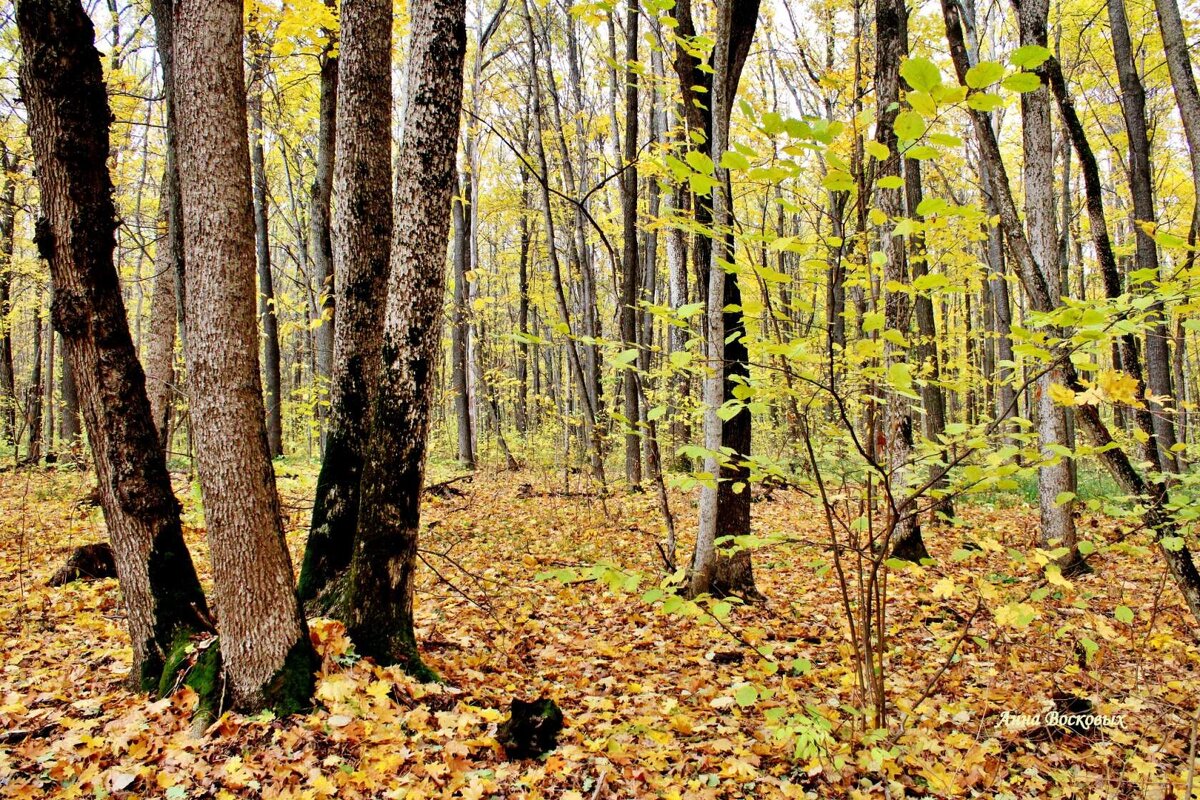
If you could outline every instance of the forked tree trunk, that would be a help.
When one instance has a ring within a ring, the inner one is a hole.
[[[265,428],[265,412],[258,366],[255,309],[255,233],[251,194],[245,86],[242,67],[243,5],[234,0],[179,0],[176,9],[176,95],[187,273],[186,351],[192,428],[211,553],[222,657],[234,705],[245,710],[268,707],[287,713],[309,703],[316,657],[297,603]]]
[[[463,82],[462,73],[466,41],[464,0],[415,0],[410,6],[412,28],[407,77],[407,115],[395,187],[395,214],[379,383],[362,482],[362,508],[350,574],[348,631],[359,653],[385,664],[400,664],[414,675],[429,677],[417,650],[413,625],[413,601],[420,509],[435,362],[439,359],[446,251],[455,178],[455,156]]]
[[[334,182],[335,196],[332,245],[337,316],[330,390],[330,410],[322,465],[315,496],[312,522],[298,585],[299,598],[306,604],[322,594],[336,575],[349,567],[359,518],[360,485],[370,412],[377,389],[392,226],[391,143],[391,6],[388,0],[344,0],[341,9]]]
[[[151,416],[142,372],[129,331],[113,259],[116,223],[111,180],[107,170],[109,109],[92,25],[79,0],[21,0],[17,17],[23,52],[22,83],[45,215],[36,228],[39,251],[48,260],[57,289],[52,315],[65,343],[67,361],[75,367],[98,480],[99,493],[126,607],[134,657],[132,677],[143,690],[165,685],[163,670],[174,646],[208,624],[205,600],[181,532],[179,513]]]

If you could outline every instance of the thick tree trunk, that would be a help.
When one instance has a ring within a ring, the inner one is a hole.
[[[36,227],[39,251],[48,260],[57,289],[51,315],[66,344],[66,361],[75,368],[98,481],[99,493],[126,608],[134,656],[132,679],[143,689],[168,689],[172,676],[163,670],[179,641],[208,626],[206,602],[181,533],[179,511],[151,417],[143,375],[129,332],[113,258],[116,225],[111,180],[106,168],[109,111],[92,25],[78,0],[21,0],[17,17],[23,52],[22,91],[28,113],[45,216]]]
[[[332,239],[337,317],[330,389],[330,414],[322,465],[317,485],[311,527],[298,585],[299,598],[306,603],[320,596],[334,577],[350,565],[359,517],[360,486],[367,435],[366,425],[377,389],[392,226],[391,147],[391,4],[386,0],[344,0],[341,8],[334,186],[338,202],[334,208]]]
[[[254,298],[255,258],[245,87],[242,66],[242,4],[233,0],[179,0],[176,10],[176,95],[187,273],[186,351],[192,427],[211,552],[222,656],[234,705],[246,709],[270,707],[285,713],[306,705],[312,692],[315,656],[297,603],[264,423],[266,419],[257,356]]]
[[[1188,145],[1195,193],[1195,213],[1200,214],[1200,90],[1198,90],[1177,0],[1154,0],[1163,42],[1164,52],[1176,100]]]
[[[415,675],[429,677],[416,648],[412,611],[421,497],[435,363],[439,352],[447,244],[455,179],[455,159],[466,35],[464,0],[415,0],[411,6],[412,30],[407,76],[408,98],[405,132],[399,155],[395,194],[395,215],[379,384],[362,482],[362,507],[350,573],[348,631],[359,653],[385,664],[399,663]]]

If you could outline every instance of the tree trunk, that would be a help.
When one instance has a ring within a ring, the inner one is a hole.
[[[349,566],[359,520],[360,488],[367,434],[366,425],[377,389],[392,226],[391,145],[391,4],[385,0],[344,0],[341,8],[334,186],[338,201],[334,209],[332,238],[337,316],[331,379],[329,423],[308,541],[298,584],[298,595],[304,603],[319,597],[335,576]]]
[[[337,131],[336,112],[338,89],[338,58],[332,54],[337,46],[336,33],[326,31],[329,40],[321,56],[320,67],[320,89],[317,162],[311,193],[310,245],[321,321],[315,335],[317,373],[326,383],[331,379],[335,332],[335,310],[334,273],[331,234],[331,201],[334,177],[334,162]],[[326,4],[333,8],[337,0],[326,0]]]
[[[156,49],[162,74],[163,90],[166,117],[164,146],[168,225],[167,234],[171,269],[174,273],[177,329],[182,344],[186,347],[185,314],[185,269],[182,224],[182,205],[178,174],[177,131],[174,78],[174,10],[177,0],[151,0],[150,4],[155,26]]]
[[[1135,469],[1129,456],[1114,440],[1095,405],[1076,405],[1076,424],[1089,438],[1099,459],[1120,488],[1127,493],[1144,499],[1143,523],[1152,532],[1178,588],[1194,619],[1200,620],[1200,575],[1189,547],[1169,548],[1163,546],[1162,539],[1176,535],[1177,527],[1165,506],[1166,488],[1161,481],[1148,481]],[[1010,247],[1032,308],[1041,312],[1051,312],[1060,304],[1050,292],[1021,227],[999,145],[987,114],[973,109],[968,112],[982,158],[987,162],[990,186],[1001,226],[1010,242]],[[959,82],[965,86],[970,63],[964,39],[961,10],[954,0],[943,0],[942,9],[950,52]],[[1073,364],[1067,357],[1059,362],[1065,384],[1074,391],[1083,391]]]
[[[14,175],[19,163],[15,154],[9,152],[5,144],[0,142],[0,170],[3,174],[4,187],[0,195],[0,433],[16,454],[17,436],[16,412],[18,404],[16,394],[10,314],[11,310],[11,290],[13,274],[13,259],[15,242],[16,200]]]
[[[44,412],[44,361],[45,321],[41,287],[37,287],[35,294],[36,304],[33,325],[33,339],[32,364],[29,384],[26,389],[25,418],[28,435],[28,446],[25,461],[33,466],[41,462],[42,454]]]
[[[78,386],[70,359],[66,357],[65,340],[62,344],[63,359],[60,377],[60,391],[62,402],[62,407],[58,425],[60,442],[73,462],[80,462],[82,446],[80,420],[80,403],[78,393]]]
[[[265,45],[255,33],[250,34],[250,58],[251,68],[248,92],[251,144],[251,164],[253,180],[253,212],[255,231],[259,313],[263,343],[263,369],[265,381],[266,430],[270,456],[274,458],[283,454],[281,403],[282,380],[279,329],[273,282],[269,235],[268,194],[263,137],[264,132],[262,104],[266,74],[266,56]]]
[[[362,481],[362,507],[350,573],[348,631],[359,653],[383,664],[400,664],[414,675],[429,677],[416,648],[412,611],[421,498],[435,361],[439,356],[447,242],[454,185],[465,39],[465,4],[463,0],[415,0],[410,7],[412,30],[407,76],[407,121],[399,155],[395,194],[395,222],[384,324],[381,371]]]
[[[468,206],[472,203],[471,190],[472,184],[469,176],[463,175],[459,184],[460,196],[454,200],[453,211],[454,232],[452,262],[454,277],[453,304],[451,324],[451,376],[458,432],[458,460],[461,468],[475,470],[475,451],[468,377],[469,373],[468,354],[470,332],[468,303],[468,279],[472,215]]]
[[[129,332],[113,258],[116,225],[112,182],[105,166],[109,148],[107,120],[111,119],[92,25],[78,0],[21,0],[16,15],[25,59],[22,68],[22,91],[28,114],[45,217],[37,225],[37,245],[49,264],[57,288],[52,313],[55,326],[63,336],[66,360],[76,371],[96,471],[101,504],[112,545],[133,647],[133,679],[143,690],[169,688],[172,675],[163,671],[174,650],[194,632],[208,627],[206,602],[180,529],[179,505],[173,494],[163,454],[150,415],[143,374]]]
[[[164,175],[162,211],[168,219],[168,229],[160,237],[154,266],[155,272],[153,295],[151,303],[149,336],[145,346],[146,379],[152,416],[164,451],[169,451],[170,420],[174,397],[174,349],[177,325],[175,286],[175,271],[176,255],[172,249],[177,243],[169,230],[169,214],[168,177]]]
[[[176,12],[176,76],[180,182],[183,204],[187,275],[186,350],[192,428],[211,553],[222,656],[234,705],[244,709],[271,707],[284,714],[307,704],[312,691],[315,656],[297,603],[264,422],[266,417],[257,358],[255,307],[255,227],[252,211],[245,86],[242,67],[243,5],[232,1],[179,0]]]
[[[887,474],[887,510],[886,539],[895,557],[918,561],[929,556],[924,544],[914,504],[904,502],[908,495],[908,465],[913,451],[913,422],[910,402],[893,385],[892,371],[907,361],[908,355],[890,339],[884,346],[884,359],[890,384],[885,388],[882,429],[878,434],[878,452]],[[903,0],[876,0],[876,29],[877,55],[875,80],[877,109],[876,140],[888,149],[888,157],[879,164],[877,178],[900,177],[902,161],[894,125],[899,112],[900,94],[900,63],[907,50],[907,13]],[[900,188],[888,189],[881,188],[877,190],[879,208],[889,219],[880,234],[885,259],[883,278],[886,285],[910,283],[905,243],[892,230],[897,220],[904,216],[904,197]],[[910,335],[912,308],[907,292],[887,289],[884,301],[885,330],[898,332],[906,341]]]
[[[1159,276],[1158,251],[1152,232],[1144,229],[1143,224],[1156,224],[1146,111],[1146,93],[1135,64],[1123,0],[1107,0],[1113,48],[1121,91],[1121,101],[1129,145],[1129,180],[1133,203],[1133,220],[1136,270],[1146,275]],[[1165,472],[1178,472],[1174,446],[1177,440],[1173,412],[1155,398],[1170,398],[1173,394],[1169,340],[1170,335],[1165,318],[1163,302],[1157,301],[1148,311],[1144,345],[1146,383],[1150,396],[1146,401],[1152,413],[1158,465]]]
[[[729,128],[732,105],[757,22],[758,2],[719,2],[712,68],[713,101],[710,115],[688,121],[710,130],[709,154],[716,164],[711,210],[712,238],[697,236],[697,257],[707,256],[708,262],[702,265],[706,294],[706,359],[710,372],[704,383],[705,447],[715,453],[723,447],[732,448],[731,464],[719,464],[715,457],[708,457],[705,470],[720,479],[701,490],[697,540],[691,566],[690,591],[694,594],[713,592],[756,596],[749,550],[740,550],[727,559],[718,558],[716,539],[750,534],[750,501],[749,470],[743,463],[750,453],[751,419],[747,409],[722,422],[717,411],[748,374],[741,295],[736,273],[725,276],[724,263],[732,263],[734,256],[732,200],[728,172],[718,164],[729,143]],[[676,66],[686,96],[695,94],[696,83],[685,84],[700,71],[694,57],[677,53]],[[682,27],[691,29],[690,4],[682,3],[677,13]],[[705,215],[705,204],[696,198],[697,222]],[[725,312],[731,305],[738,310]]]
[[[1025,213],[1028,239],[1033,258],[1052,297],[1061,297],[1054,183],[1052,128],[1049,90],[1044,85],[1034,91],[1021,94],[1022,130],[1024,161]],[[1061,502],[1075,490],[1070,460],[1054,451],[1069,445],[1066,410],[1052,400],[1050,386],[1063,381],[1062,373],[1053,369],[1045,372],[1037,380],[1037,424],[1043,462],[1038,471],[1038,480],[1042,541],[1068,547],[1074,555],[1076,535],[1071,502]],[[1046,47],[1049,0],[1022,0],[1017,11],[1021,44]]]
[[[640,278],[639,269],[637,214],[638,172],[637,168],[638,138],[638,88],[637,77],[639,5],[635,0],[626,0],[625,101],[625,127],[621,187],[623,245],[620,320],[622,347],[627,350],[637,348],[637,325]],[[639,411],[636,371],[638,359],[634,359],[623,378],[624,408],[627,429],[625,437],[625,477],[630,488],[640,488],[642,477],[641,440],[638,427]]]

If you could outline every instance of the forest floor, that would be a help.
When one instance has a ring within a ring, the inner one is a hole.
[[[1059,585],[1041,602],[1024,602],[1044,581],[1042,568],[1016,551],[1029,551],[1036,512],[1018,503],[963,508],[964,527],[931,529],[926,536],[938,566],[896,573],[889,585],[891,738],[863,734],[851,709],[858,701],[835,571],[828,568],[819,508],[798,492],[779,491],[753,508],[758,532],[786,534],[788,541],[755,552],[756,573],[766,604],[732,608],[724,621],[666,613],[641,595],[658,580],[660,523],[653,495],[563,496],[562,475],[487,473],[453,485],[464,494],[426,499],[422,578],[417,600],[418,640],[446,685],[425,685],[355,658],[338,622],[313,620],[310,628],[324,659],[314,712],[283,720],[227,714],[198,732],[189,721],[195,698],[186,690],[156,703],[125,688],[130,654],[115,580],[47,588],[44,583],[74,546],[105,537],[99,509],[82,504],[94,476],[61,470],[0,474],[0,795],[10,797],[498,797],[503,798],[1008,796],[1013,797],[1186,797],[1198,691],[1195,629],[1154,552],[1111,520],[1084,518],[1080,527],[1099,548],[1091,558],[1096,573]],[[558,749],[540,761],[507,762],[494,737],[513,697],[532,699],[552,696],[567,719]],[[1095,711],[1123,722],[1078,734],[1040,726],[1018,731],[1002,715],[1039,714],[1067,693],[1089,698]],[[285,461],[278,470],[294,560],[299,563],[316,466]],[[538,573],[604,561],[643,577],[636,591],[620,591],[597,581],[538,580]],[[208,558],[195,486],[177,474],[189,544],[207,583]],[[681,533],[695,527],[691,497],[672,495]],[[907,713],[938,674],[957,643],[956,655],[914,714]],[[805,722],[811,714],[829,722],[827,737]],[[747,646],[769,646],[778,671]],[[967,538],[985,547],[967,559],[960,549]],[[978,584],[990,586],[976,614]],[[759,698],[739,691],[750,680]]]

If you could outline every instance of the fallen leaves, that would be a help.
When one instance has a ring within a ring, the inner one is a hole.
[[[1014,560],[1033,512],[1022,508],[961,508],[967,530],[929,529],[936,569],[907,569],[889,579],[889,683],[896,728],[890,739],[858,730],[856,690],[834,574],[826,569],[815,509],[795,492],[755,505],[756,532],[775,542],[754,554],[765,605],[696,602],[705,612],[683,617],[684,603],[646,590],[657,582],[654,497],[520,496],[517,487],[538,477],[480,474],[460,498],[427,498],[424,552],[454,588],[424,570],[417,603],[418,638],[447,685],[425,685],[358,659],[340,622],[313,619],[310,631],[323,663],[313,712],[282,720],[222,713],[205,731],[192,729],[195,696],[188,688],[155,702],[125,687],[129,656],[118,586],[109,580],[51,590],[39,585],[73,544],[104,537],[98,511],[74,504],[89,488],[90,475],[27,473],[0,476],[1,629],[5,637],[0,679],[0,794],[14,797],[311,798],[874,797],[883,793],[933,796],[1123,796],[1136,784],[1159,796],[1183,791],[1200,653],[1189,635],[1192,623],[1143,549],[1117,541],[1112,522],[1097,520],[1093,574],[1065,580],[1041,559]],[[554,697],[567,717],[559,748],[544,760],[508,763],[494,737],[512,698]],[[1000,714],[1042,714],[1058,690],[1090,696],[1099,714],[1124,714],[1126,728],[1041,742],[1000,725]],[[289,543],[300,553],[312,476],[305,472],[280,482],[291,512]],[[537,581],[535,574],[568,569],[575,577],[601,562],[608,565],[599,580]],[[198,566],[208,567],[202,530],[186,529]],[[695,514],[685,495],[672,495],[682,532]],[[960,645],[927,700],[912,709],[961,637]],[[981,596],[985,607],[964,639],[962,625]],[[200,522],[193,499],[184,504],[190,526]]]

